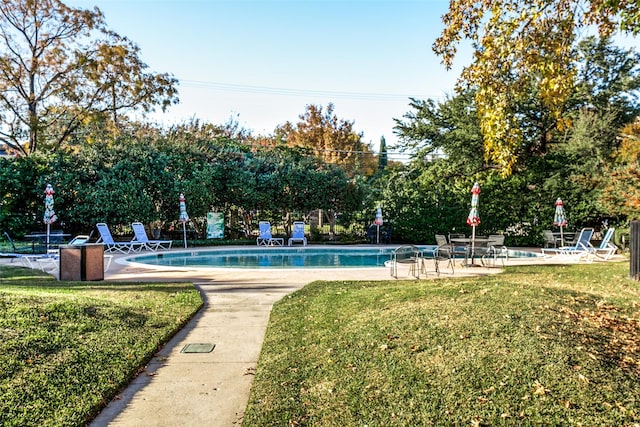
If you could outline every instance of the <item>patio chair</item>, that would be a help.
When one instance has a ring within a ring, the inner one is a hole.
[[[447,261],[447,267],[451,267],[453,275],[454,271],[454,253],[453,246],[447,241],[447,237],[445,235],[435,234],[437,249],[434,257],[435,259],[435,263],[436,271],[439,276],[440,270],[439,263],[442,261]]]
[[[171,248],[173,241],[171,240],[153,240],[149,239],[143,224],[140,222],[135,222],[131,224],[134,232],[134,238],[131,242],[136,242],[142,244],[142,249],[146,249],[152,251],[156,251],[160,249],[167,250]]]
[[[557,247],[557,242],[556,238],[551,230],[543,230],[544,246],[546,248],[552,247],[555,248]]]
[[[367,227],[366,232],[367,238],[371,244],[375,244],[377,240],[377,227],[375,224],[371,224]]]
[[[565,246],[557,248],[542,248],[541,250],[545,257],[549,255],[560,255],[577,257],[578,261],[585,257],[588,257],[589,253],[590,243],[591,238],[594,232],[594,228],[583,228],[575,239],[575,243],[569,246]]]
[[[606,232],[601,243],[597,248],[589,244],[589,251],[590,255],[593,255],[606,260],[610,259],[616,252],[619,248],[614,244],[610,242],[615,232],[615,228],[609,228]]]
[[[259,221],[259,235],[256,240],[257,246],[283,246],[284,242],[284,238],[276,238],[272,236],[271,230],[271,226],[269,221]]]
[[[307,238],[305,237],[304,230],[305,223],[301,221],[297,221],[293,223],[292,236],[288,240],[288,246],[292,246],[293,242],[302,242],[303,246],[307,246]]]
[[[420,264],[422,260],[421,256],[421,252],[415,245],[404,245],[395,249],[391,254],[391,274],[394,278],[398,279],[398,264],[405,264],[409,265],[409,274],[413,275],[414,277],[419,278],[421,268]]]
[[[60,250],[59,245],[54,249],[49,249],[47,253],[37,258],[33,259],[33,261],[38,263],[41,270],[46,272],[53,273],[58,272],[60,267]],[[90,235],[78,235],[73,238],[67,243],[68,246],[79,245],[83,245],[87,243],[90,239]]]
[[[501,257],[503,267],[505,258],[509,259],[508,258],[508,249],[504,244],[505,236],[501,234],[497,234],[493,235],[489,235],[485,250],[482,254],[481,259],[482,264],[485,265],[492,264],[490,265],[495,266],[498,256]]]
[[[464,234],[454,234],[450,233],[448,236],[448,242],[451,248],[453,262],[455,263],[457,256],[462,255],[464,259],[464,263],[466,266],[468,259],[469,253],[469,249],[468,244],[460,245],[462,244],[456,244],[453,242],[457,239],[461,239],[465,241],[466,237]]]
[[[106,253],[115,252],[119,252],[123,254],[127,254],[133,251],[138,252],[142,249],[144,244],[140,242],[130,241],[116,241],[114,240],[106,223],[97,223],[96,226],[100,235],[96,243],[103,243]]]
[[[393,229],[392,225],[388,225],[380,228],[380,242],[383,243],[390,244],[391,242],[391,237]]]

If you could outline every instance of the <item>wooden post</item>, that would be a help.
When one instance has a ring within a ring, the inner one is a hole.
[[[634,280],[640,280],[640,221],[632,221],[630,229],[630,239],[629,243],[630,251],[630,278]]]

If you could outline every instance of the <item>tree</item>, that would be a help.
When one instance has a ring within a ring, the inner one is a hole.
[[[396,124],[394,129],[399,137],[399,150],[413,152],[415,158],[431,160],[443,156],[447,158],[447,162],[455,165],[454,169],[456,174],[470,175],[488,167],[478,154],[482,149],[482,139],[475,104],[473,91],[463,91],[455,96],[449,97],[442,102],[437,102],[431,99],[424,101],[411,98],[410,106],[412,110],[404,115],[402,120],[394,119]]]
[[[276,135],[290,147],[302,147],[311,149],[313,154],[327,162],[343,166],[351,176],[356,174],[371,175],[375,172],[375,165],[371,148],[366,144],[362,142],[362,134],[356,133],[353,129],[353,122],[339,119],[334,113],[334,105],[330,103],[324,112],[322,106],[308,105],[304,114],[299,116],[300,121],[295,125],[288,121],[276,129]]]
[[[601,200],[611,213],[625,216],[630,220],[640,220],[640,119],[634,123],[627,125],[622,132],[623,140],[619,148],[615,153],[613,165],[606,172],[605,179],[606,183]]]
[[[386,168],[388,164],[388,158],[386,142],[386,141],[383,135],[380,140],[380,143],[378,159],[378,172],[383,172]]]
[[[0,7],[0,141],[21,154],[29,155],[43,148],[57,150],[79,126],[98,115],[108,115],[117,126],[117,113],[139,108],[147,113],[159,105],[163,109],[177,101],[177,80],[167,74],[156,74],[145,71],[148,67],[139,58],[139,49],[133,42],[107,29],[101,11],[97,8],[86,10],[67,7],[59,0],[4,0]]]
[[[640,112],[640,103],[638,97],[640,89],[640,54],[633,49],[623,49],[615,46],[609,38],[603,38],[587,37],[578,44],[576,51],[578,62],[576,77],[576,89],[569,100],[571,108],[587,109],[601,113],[612,113],[616,115],[616,119],[613,124],[615,128],[620,128],[633,121]]]
[[[517,160],[517,152],[523,137],[518,121],[516,104],[534,88],[541,101],[549,110],[559,130],[566,129],[569,124],[563,114],[565,102],[572,91],[576,70],[573,53],[573,44],[579,32],[590,25],[596,25],[605,37],[618,29],[637,35],[640,31],[640,6],[636,0],[458,0],[450,2],[449,11],[443,17],[445,28],[433,47],[435,52],[441,56],[446,67],[451,67],[459,43],[463,38],[471,40],[474,50],[474,62],[463,71],[460,83],[477,89],[476,99],[487,159],[499,165],[505,174],[510,174]]]

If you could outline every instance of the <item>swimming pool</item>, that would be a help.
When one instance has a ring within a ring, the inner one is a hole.
[[[394,247],[307,247],[289,248],[264,248],[202,249],[186,251],[154,253],[129,257],[125,261],[157,266],[205,268],[246,268],[250,269],[261,268],[281,269],[294,268],[362,268],[383,267],[385,262],[389,260]]]
[[[385,267],[385,262],[391,260],[391,254],[395,247],[307,247],[290,247],[280,248],[276,247],[258,248],[247,247],[239,248],[198,249],[170,252],[160,252],[133,256],[125,258],[124,262],[151,266],[197,268],[226,268],[259,269],[333,268],[364,268]],[[508,257],[519,258],[540,256],[535,252],[509,250]],[[432,252],[437,246],[417,246],[427,253]]]

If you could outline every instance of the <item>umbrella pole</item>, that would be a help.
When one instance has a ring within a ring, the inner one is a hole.
[[[471,262],[472,266],[474,264],[475,246],[475,232],[476,228],[475,224],[472,228],[472,232],[471,249]]]
[[[186,222],[183,222],[183,234],[184,244],[184,248],[187,248],[186,228]]]
[[[50,225],[51,224],[47,223],[46,248],[46,252],[48,255],[49,251],[50,235]]]
[[[561,243],[561,247],[564,247],[563,230],[563,227],[561,226],[560,225],[560,229]]]
[[[379,241],[380,230],[380,227],[381,226],[377,225],[377,244],[381,243]]]

